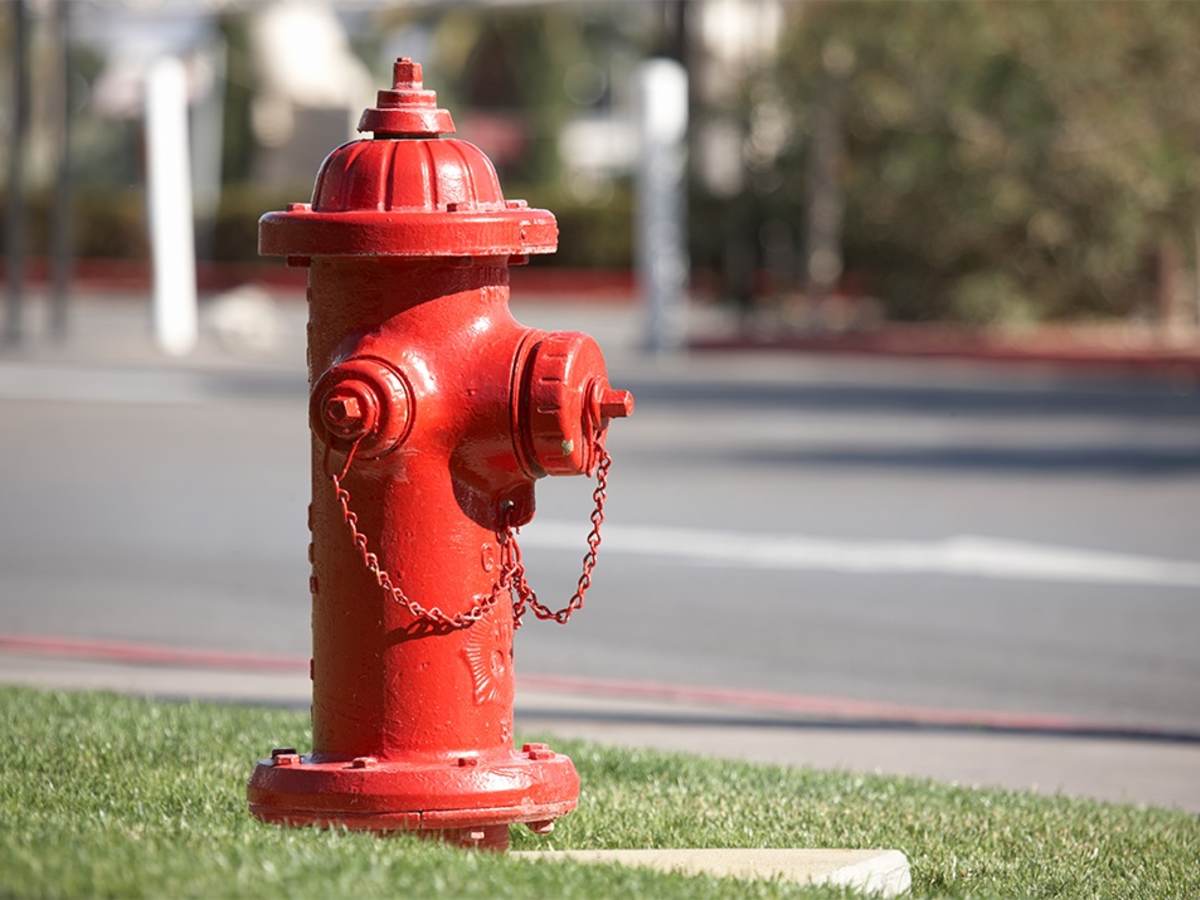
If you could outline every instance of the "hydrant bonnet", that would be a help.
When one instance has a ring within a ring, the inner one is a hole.
[[[392,91],[380,91],[381,106],[365,111],[359,129],[374,129],[376,138],[351,141],[335,149],[324,161],[316,180],[312,204],[292,204],[287,211],[266,213],[259,222],[259,253],[265,255],[310,258],[320,256],[489,257],[553,253],[557,246],[557,225],[552,212],[529,208],[523,200],[505,200],[493,164],[481,150],[467,141],[441,136],[454,130],[448,112],[435,109],[435,92],[420,90],[420,67],[410,61],[397,61],[397,82]],[[393,95],[395,106],[381,105]],[[414,89],[411,67],[415,67],[417,81]]]

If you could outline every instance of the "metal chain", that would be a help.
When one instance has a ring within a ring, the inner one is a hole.
[[[588,549],[583,558],[582,569],[574,592],[565,606],[555,611],[540,602],[535,591],[528,583],[521,551],[516,537],[517,529],[507,528],[508,539],[501,542],[502,555],[507,551],[507,559],[502,561],[502,576],[508,574],[517,597],[513,604],[514,628],[519,628],[526,609],[531,610],[537,619],[554,621],[564,625],[576,611],[583,607],[585,596],[592,583],[591,576],[596,565],[601,538],[601,526],[604,522],[609,470],[612,460],[601,440],[597,439],[594,449],[596,456],[596,487],[593,492],[594,509],[590,517],[592,528],[586,539]]]
[[[597,486],[593,492],[594,508],[590,517],[592,528],[586,539],[588,549],[583,558],[583,567],[573,595],[562,609],[554,611],[542,604],[527,580],[525,567],[517,538],[518,528],[508,525],[511,504],[502,512],[502,526],[496,533],[501,555],[500,575],[488,595],[482,598],[478,594],[469,610],[452,615],[445,613],[439,606],[426,607],[409,597],[381,565],[366,536],[357,528],[358,516],[351,509],[351,493],[342,485],[358,449],[357,441],[350,449],[340,473],[329,471],[329,447],[325,453],[325,469],[330,479],[351,539],[365,566],[381,589],[415,618],[449,630],[465,629],[481,619],[507,594],[513,606],[514,629],[519,628],[526,609],[532,610],[537,618],[565,624],[576,610],[582,608],[596,563],[601,539],[600,529],[605,517],[604,508],[607,497],[607,478],[612,459],[604,446],[602,433],[596,437],[594,446]]]

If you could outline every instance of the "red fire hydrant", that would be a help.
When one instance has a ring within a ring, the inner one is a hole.
[[[539,743],[513,747],[513,635],[525,611],[563,624],[583,602],[597,556],[610,459],[603,442],[609,420],[632,413],[632,395],[610,387],[600,347],[585,333],[537,331],[518,324],[509,311],[508,267],[557,248],[554,215],[504,198],[490,159],[469,142],[443,137],[454,132],[450,115],[422,85],[421,66],[405,58],[395,64],[394,83],[362,117],[358,129],[374,135],[336,148],[320,167],[311,202],[262,216],[259,251],[308,267],[308,352],[314,495],[309,509],[313,647],[313,751],[305,756],[283,747],[257,764],[248,786],[250,809],[258,818],[275,823],[333,825],[380,831],[417,830],[475,846],[506,848],[510,822],[544,833],[577,803],[579,780],[571,760]],[[540,476],[593,474],[597,477],[591,528],[577,589],[565,607],[555,612],[540,602],[526,580],[515,530],[534,516],[534,483]]]

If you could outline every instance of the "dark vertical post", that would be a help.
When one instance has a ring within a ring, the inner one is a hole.
[[[13,19],[12,58],[13,72],[12,125],[10,132],[9,165],[7,189],[8,203],[6,226],[7,280],[6,317],[4,331],[5,342],[12,344],[20,343],[23,330],[22,318],[25,259],[24,156],[26,150],[29,125],[28,14],[26,0],[12,0],[11,8]]]
[[[50,331],[55,339],[61,340],[66,337],[68,322],[68,307],[73,257],[72,238],[73,192],[71,156],[73,105],[73,82],[70,58],[71,14],[72,0],[58,0],[56,7],[57,40],[60,57],[60,71],[59,112],[60,118],[58,166],[52,238]]]

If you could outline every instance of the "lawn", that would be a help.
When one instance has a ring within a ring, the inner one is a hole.
[[[457,850],[405,837],[387,838],[333,831],[287,830],[256,823],[246,812],[243,787],[254,758],[275,746],[308,746],[307,716],[301,712],[222,705],[162,703],[91,693],[52,693],[0,687],[0,896],[307,897],[576,897],[843,896],[838,892],[667,875],[607,866],[546,864]],[[654,752],[628,752],[580,742],[555,741],[574,757],[584,785],[579,811],[564,819],[549,839],[514,828],[514,848],[698,846],[759,847],[886,847],[903,849],[912,861],[915,896],[1200,897],[1200,821],[1190,814],[1004,791],[963,789],[920,780],[741,764]]]

